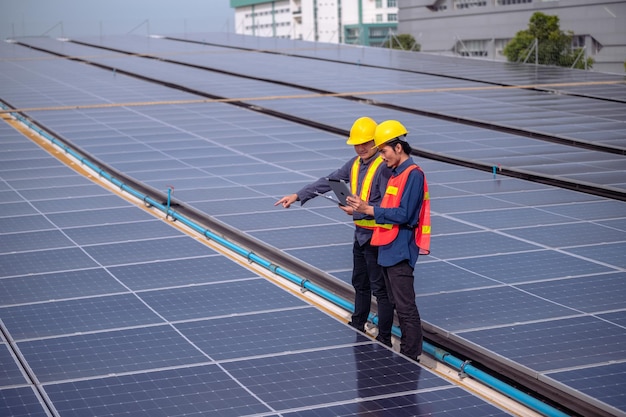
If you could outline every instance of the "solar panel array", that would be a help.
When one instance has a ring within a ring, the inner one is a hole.
[[[0,348],[0,406],[17,415],[189,415],[212,412],[222,415],[353,415],[378,412],[388,415],[503,415],[507,414],[375,343],[225,257],[79,175],[3,124],[1,178],[0,317],[5,330]],[[160,39],[121,37],[86,42],[242,74],[251,79],[44,38],[21,40],[30,45],[106,66],[98,68],[15,45],[0,45],[0,98],[18,108],[49,108],[26,111],[34,119],[107,164],[160,191],[172,186],[176,199],[345,282],[350,282],[352,227],[350,219],[322,198],[286,211],[272,206],[278,198],[333,170],[354,154],[341,136],[222,102],[198,102],[204,97],[175,89],[172,85],[246,102],[344,130],[361,115],[401,120],[409,129],[409,141],[419,148],[623,190],[626,184],[624,155],[587,150],[326,95],[270,81],[287,81],[307,87],[357,95],[408,107],[464,117],[625,149],[626,126],[619,77],[601,77],[614,83],[616,101],[515,89],[495,89],[484,83],[392,69],[407,66],[405,54],[340,47],[297,54],[362,54],[362,66]],[[421,258],[416,269],[417,300],[423,320],[532,374],[615,414],[626,412],[626,203],[429,160],[419,160],[431,187],[434,230],[432,256]],[[420,56],[421,72],[435,72],[443,58]],[[500,70],[497,81],[521,84],[518,73]],[[546,69],[551,83],[576,72]],[[170,87],[127,76],[127,72],[171,83]],[[258,48],[271,49],[278,41],[254,39]],[[366,54],[375,54],[379,68],[367,67]],[[578,87],[595,94],[591,84],[576,79]],[[232,35],[219,41],[243,42]],[[404,94],[394,90],[429,89]]]

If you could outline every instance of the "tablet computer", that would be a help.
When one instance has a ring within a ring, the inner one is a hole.
[[[336,196],[339,204],[347,206],[346,197],[352,194],[348,185],[345,181],[327,178],[327,180],[332,190]]]

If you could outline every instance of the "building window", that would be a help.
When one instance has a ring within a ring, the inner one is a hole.
[[[388,0],[387,3],[387,7],[397,7],[397,0]]]
[[[497,0],[496,4],[499,5],[511,5],[522,4],[531,3],[534,1],[530,0]]]
[[[454,8],[457,9],[465,9],[477,7],[483,7],[487,6],[487,1],[485,0],[454,0]]]
[[[457,41],[457,44],[455,46],[457,54],[462,56],[469,57],[487,57],[488,55],[489,40],[467,40],[463,41]]]
[[[381,23],[379,22],[383,22],[383,15],[381,14],[376,14],[376,22]]]
[[[358,28],[350,28],[346,29],[346,36],[351,37],[357,37],[359,36],[359,32]]]
[[[378,8],[382,8],[382,0],[376,0],[375,3],[375,7]]]
[[[383,27],[381,28],[370,28],[369,31],[369,37],[372,38],[384,38],[394,33],[393,29],[388,27]]]
[[[393,13],[391,13],[387,15],[388,22],[393,22],[397,21],[397,14]]]

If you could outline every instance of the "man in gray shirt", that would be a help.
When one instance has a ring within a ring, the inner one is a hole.
[[[327,179],[342,180],[350,183],[351,192],[375,207],[380,204],[391,170],[383,163],[374,144],[374,133],[377,125],[375,121],[368,117],[363,117],[356,120],[351,129],[347,144],[353,145],[357,156],[349,160],[341,167],[328,175],[304,187],[296,193],[285,196],[276,202],[275,206],[281,205],[287,209],[297,200],[304,206],[307,201],[331,190]],[[361,332],[365,332],[365,325],[369,317],[372,293],[376,297],[378,308],[378,335],[376,339],[391,348],[391,329],[393,322],[393,306],[389,300],[381,267],[377,263],[378,247],[370,245],[370,240],[376,224],[373,217],[354,211],[351,207],[339,205],[339,209],[352,216],[356,227],[354,235],[352,284],[355,290],[354,312],[349,324]]]

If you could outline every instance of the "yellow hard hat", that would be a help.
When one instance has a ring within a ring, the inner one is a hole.
[[[377,147],[387,142],[405,135],[409,132],[407,130],[398,120],[388,120],[381,123],[376,127],[374,136],[375,146]]]
[[[375,131],[377,126],[376,122],[372,119],[368,117],[361,117],[354,122],[352,126],[350,131],[350,135],[346,143],[349,145],[357,145],[366,143],[373,140]]]

